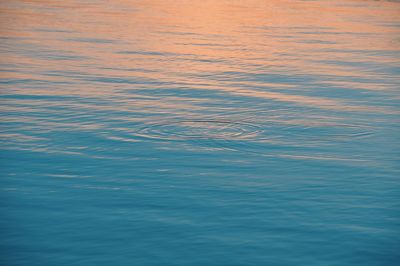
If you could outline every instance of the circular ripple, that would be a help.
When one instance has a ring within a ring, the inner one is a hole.
[[[225,120],[182,120],[180,121],[173,121],[150,123],[147,124],[143,127],[136,131],[135,135],[137,136],[154,139],[165,140],[200,140],[204,139],[225,140],[238,140],[253,139],[261,132],[261,128],[256,125],[244,122],[237,122]]]
[[[329,160],[337,159],[344,160],[349,160],[338,156],[353,143],[367,143],[369,137],[373,134],[373,130],[366,125],[344,124],[328,121],[292,120],[285,120],[278,117],[268,117],[260,115],[255,117],[236,119],[209,118],[199,119],[167,119],[163,121],[149,121],[130,127],[121,128],[113,134],[112,138],[120,141],[137,142],[145,139],[157,141],[167,141],[165,148],[169,149],[173,148],[199,151],[199,150],[239,152],[271,157],[310,158]],[[176,140],[180,145],[172,144]]]

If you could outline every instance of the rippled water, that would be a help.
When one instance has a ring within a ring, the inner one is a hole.
[[[260,0],[236,1],[218,0],[190,1],[94,1],[90,0],[48,1],[13,0],[0,3],[1,85],[1,240],[0,248],[2,265],[287,265],[395,265],[400,262],[399,143],[400,3],[396,1],[312,1]]]

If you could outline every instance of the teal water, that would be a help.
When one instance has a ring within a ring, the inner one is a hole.
[[[0,198],[0,265],[175,265],[179,266],[288,265],[398,265],[400,242],[399,142],[400,3],[396,1],[314,1],[258,0],[238,1],[216,0],[194,1],[94,1],[90,0],[52,1],[13,0],[0,2],[1,71]]]

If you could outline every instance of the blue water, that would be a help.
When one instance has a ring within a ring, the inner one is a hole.
[[[400,3],[396,1],[310,1],[262,0],[234,1],[221,0],[185,1],[89,0],[49,1],[12,0],[0,3],[1,84],[0,185],[0,265],[118,265],[159,266],[336,265],[400,265],[400,235],[399,131]]]

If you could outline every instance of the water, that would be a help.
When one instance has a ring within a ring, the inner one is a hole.
[[[0,14],[1,36],[1,204],[1,265],[200,265],[398,265],[400,244],[399,195],[399,129],[400,3],[396,1],[256,1],[205,0],[201,1],[94,1],[90,0],[52,1],[2,0]]]

